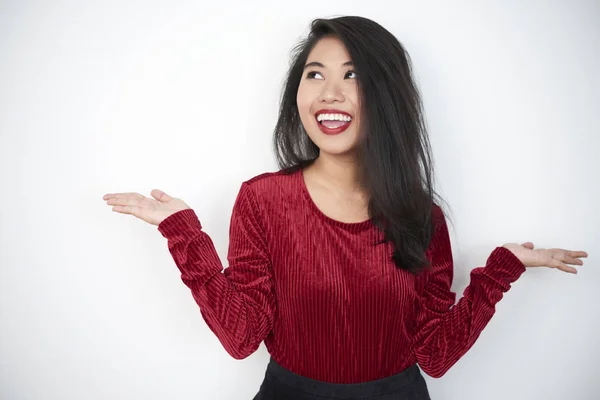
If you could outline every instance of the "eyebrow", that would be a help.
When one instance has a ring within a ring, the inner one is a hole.
[[[311,67],[316,67],[325,68],[325,67],[322,63],[315,61],[308,63],[304,66],[304,69]],[[344,63],[343,62],[342,66],[352,66],[354,65],[352,61],[348,61]]]

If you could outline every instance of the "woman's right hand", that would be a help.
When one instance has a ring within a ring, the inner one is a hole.
[[[149,198],[137,193],[112,193],[102,196],[107,205],[113,205],[112,210],[119,213],[132,215],[144,221],[157,226],[166,218],[179,211],[191,208],[185,202],[180,199],[172,197],[157,189],[155,189],[150,192],[153,198]]]

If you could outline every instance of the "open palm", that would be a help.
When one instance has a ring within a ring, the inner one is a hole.
[[[132,215],[144,221],[154,225],[158,225],[165,219],[171,215],[179,211],[190,208],[183,200],[176,198],[170,196],[158,189],[153,189],[151,193],[152,198],[146,197],[138,193],[112,193],[102,196],[107,205],[113,205],[112,211]]]
[[[522,244],[512,243],[508,243],[503,246],[509,250],[522,262],[525,267],[544,267],[555,268],[565,272],[576,274],[577,270],[569,265],[575,265],[580,266],[584,264],[581,258],[585,258],[589,255],[584,251],[576,251],[558,248],[545,249],[541,248],[535,249],[533,243],[527,242]]]

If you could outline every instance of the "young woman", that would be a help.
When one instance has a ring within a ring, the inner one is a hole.
[[[314,20],[309,36],[297,47],[283,94],[274,140],[280,171],[262,174],[242,183],[231,217],[228,269],[223,268],[210,238],[204,231],[195,213],[185,202],[154,189],[150,199],[136,193],[107,194],[103,197],[115,212],[130,214],[156,226],[167,240],[169,249],[207,324],[234,359],[247,358],[264,341],[271,357],[261,388],[255,399],[430,399],[421,370],[433,377],[440,377],[472,346],[492,316],[495,305],[528,267],[546,266],[574,274],[586,252],[557,249],[535,249],[532,243],[502,245],[492,251],[485,266],[472,270],[470,283],[457,305],[451,288],[453,265],[448,227],[433,186],[431,158],[419,95],[412,78],[408,55],[395,37],[377,23],[357,16]]]

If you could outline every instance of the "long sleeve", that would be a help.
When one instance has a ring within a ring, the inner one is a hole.
[[[179,211],[161,222],[158,229],[168,242],[168,248],[181,274],[181,279],[190,289],[203,318],[230,355],[237,359],[245,358],[254,352],[272,329],[275,309],[272,269],[258,204],[251,187],[245,182],[239,192],[234,205],[230,223],[228,259],[229,267],[224,269],[210,237],[205,233],[194,211],[190,209]]]
[[[473,269],[470,275],[470,283],[464,291],[462,298],[455,304],[456,295],[450,290],[453,277],[453,261],[449,234],[445,218],[441,209],[436,206],[434,212],[434,235],[428,251],[428,257],[431,263],[431,269],[424,272],[426,281],[418,298],[416,323],[413,339],[413,350],[420,366],[431,377],[441,377],[470,349],[494,314],[496,305],[510,288],[512,283],[518,279],[525,270],[524,264],[508,250],[498,246],[489,256],[485,266]]]

